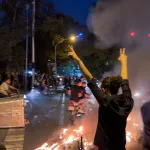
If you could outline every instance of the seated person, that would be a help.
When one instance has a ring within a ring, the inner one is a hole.
[[[17,94],[11,91],[12,90],[16,90],[16,88],[10,85],[11,81],[10,78],[7,77],[4,82],[0,85],[0,97],[4,97],[13,96]]]

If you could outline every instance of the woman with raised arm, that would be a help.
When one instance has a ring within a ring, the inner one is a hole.
[[[121,76],[106,77],[102,82],[101,90],[98,86],[97,87],[96,80],[89,71],[77,55],[74,50],[72,46],[69,46],[69,51],[68,55],[72,57],[75,61],[76,60],[84,76],[87,80],[88,81],[88,85],[99,104],[100,105],[99,110],[98,119],[98,123],[95,137],[94,141],[94,145],[98,147],[99,150],[125,150],[126,140],[126,130],[125,132],[126,126],[127,118],[133,107],[133,101],[130,88],[129,85],[128,79],[127,62],[127,57],[125,54],[125,49],[120,49],[120,55],[119,60],[121,63],[122,67],[121,72]],[[117,95],[120,87],[122,88],[122,93],[121,95]]]

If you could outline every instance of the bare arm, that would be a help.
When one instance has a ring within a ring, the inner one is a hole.
[[[11,89],[15,90],[18,89],[12,86],[9,86]]]
[[[120,61],[122,66],[121,71],[121,75],[122,79],[128,79],[128,74],[127,61],[127,57],[125,53],[125,48],[121,49],[120,50],[120,54],[119,61]]]
[[[84,64],[77,55],[74,50],[72,46],[69,46],[70,53],[69,51],[68,55],[70,56],[75,60],[76,60],[84,77],[85,77],[87,81],[90,81],[93,77],[91,73],[89,71]]]
[[[70,56],[74,59],[76,60],[79,65],[80,69],[84,76],[87,80],[88,81],[90,81],[93,77],[92,75],[81,60],[80,59],[75,52],[72,46],[69,46],[70,52],[67,54]],[[120,49],[120,54],[119,61],[120,61],[122,66],[121,69],[121,75],[122,79],[128,79],[128,75],[127,60],[127,56],[125,54],[125,47],[124,49]]]
[[[78,62],[80,69],[83,74],[83,76],[87,79],[85,80],[89,81],[94,77],[92,75],[86,67],[83,62],[79,59],[77,62]]]
[[[8,92],[6,91],[0,91],[0,93],[6,96],[8,96]]]

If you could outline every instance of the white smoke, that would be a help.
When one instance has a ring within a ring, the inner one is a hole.
[[[148,33],[150,33],[150,12],[149,14],[150,6],[150,1],[148,0],[100,0],[97,4],[95,8],[93,8],[88,20],[90,29],[98,38],[100,42],[99,44],[108,47],[118,44],[124,47],[131,47],[133,43],[137,46],[149,46],[150,44],[149,39],[147,37]],[[130,37],[130,32],[135,32],[136,36],[133,38]]]
[[[150,12],[149,14],[150,6],[150,0],[99,0],[96,6],[92,9],[88,19],[88,25],[90,30],[96,35],[98,39],[98,43],[96,43],[100,48],[104,48],[111,47],[115,45],[119,45],[121,47],[126,47],[129,61],[128,63],[129,69],[129,78],[133,88],[141,89],[144,91],[150,88],[150,64],[149,66],[150,60],[150,39],[147,34],[150,34]],[[104,74],[104,76],[112,75],[116,75],[116,72],[120,74],[120,70],[117,65],[113,71]],[[131,38],[130,33],[135,31],[135,36]]]

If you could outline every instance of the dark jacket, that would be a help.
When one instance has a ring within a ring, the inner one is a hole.
[[[106,95],[103,91],[100,90],[96,83],[96,79],[93,78],[89,83],[88,85],[91,90],[93,94],[97,100],[100,106],[99,110],[98,121],[97,129],[94,142],[94,145],[98,146],[100,149],[101,150],[125,150],[126,138],[126,134],[125,130],[126,126],[126,122],[127,118],[133,107],[134,102],[131,95],[131,89],[130,91],[128,80],[123,80],[121,85],[123,93],[124,94],[118,95],[114,95],[110,96]]]
[[[150,101],[146,103],[141,107],[141,111],[144,125],[144,141],[145,147],[149,148],[150,150]]]
[[[81,99],[78,95],[80,93],[82,93],[82,87],[78,86],[79,85],[75,85],[71,87],[71,93],[70,100],[75,100],[73,101],[79,102],[80,98]]]

